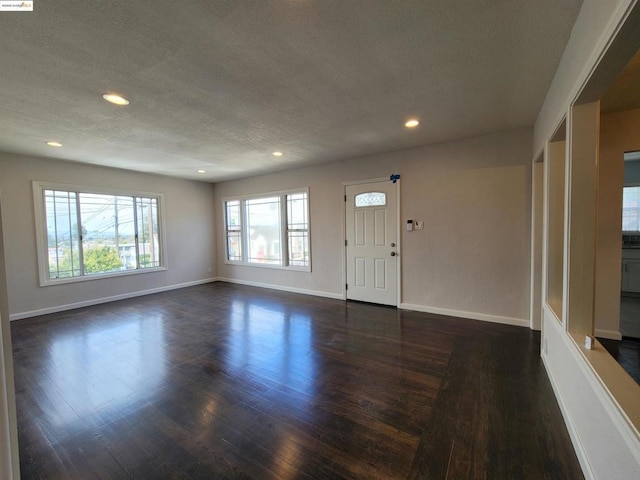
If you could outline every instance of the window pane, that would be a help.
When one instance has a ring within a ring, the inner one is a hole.
[[[49,273],[49,278],[57,278],[72,277],[81,275],[79,255],[80,246],[79,242],[77,205],[75,192],[45,190],[45,213],[46,219]]]
[[[291,194],[287,195],[287,213],[288,229],[308,229],[307,204],[307,193],[300,193],[298,194]]]
[[[287,228],[288,250],[288,264],[292,266],[309,266],[309,235],[308,231],[309,227],[307,197],[307,193],[287,194]]]
[[[120,256],[124,264],[125,268],[148,268],[160,266],[160,254],[158,216],[158,203],[156,198],[136,198],[137,229],[138,239],[138,260],[136,260],[135,244],[131,245],[120,245]]]
[[[367,193],[362,193],[355,196],[355,207],[381,206],[386,205],[386,194],[382,192],[365,192]]]
[[[289,265],[294,266],[300,266],[304,267],[309,265],[309,236],[307,231],[290,231],[288,235],[289,261]]]
[[[226,236],[227,238],[227,259],[233,261],[242,261],[242,247],[241,210],[240,201],[228,201],[225,205]]]
[[[623,187],[623,204],[622,227],[622,231],[640,231],[640,187],[637,186],[633,187]]]
[[[82,245],[85,274],[97,274],[135,268],[135,264],[127,263],[132,249],[135,250],[134,204],[132,197],[96,194],[80,193],[80,210],[83,229],[83,238]]]
[[[245,200],[247,228],[247,234],[249,242],[247,252],[247,261],[251,263],[276,264],[282,264],[281,250],[280,209],[280,197],[270,197],[268,198]]]

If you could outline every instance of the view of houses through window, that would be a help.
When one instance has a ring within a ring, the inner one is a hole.
[[[257,198],[249,198],[228,200],[224,202],[227,260],[231,262],[288,267],[310,268],[308,192],[292,192],[291,193],[275,194]]]
[[[157,267],[161,266],[161,259],[159,237],[158,198],[92,193],[42,188],[47,241],[48,277],[52,279],[75,277]]]
[[[248,240],[247,245],[247,262],[277,265],[282,263],[280,204],[280,196],[264,198],[245,200],[246,220],[246,227]]]

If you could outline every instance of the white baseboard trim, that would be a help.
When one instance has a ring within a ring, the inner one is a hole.
[[[203,284],[214,282],[216,278],[209,278],[200,280],[145,290],[107,297],[98,298],[85,301],[62,305],[24,312],[12,314],[9,317],[11,321],[70,310],[100,304],[163,292]]]
[[[548,361],[546,355],[542,352],[541,357],[561,412],[571,440],[583,473],[585,480],[597,480],[588,459],[586,452],[576,429],[570,410],[567,406],[554,374],[553,370],[549,368]]]
[[[290,287],[243,280],[218,277],[214,280],[236,284],[269,289],[288,292],[321,297],[340,300],[344,300],[342,293],[335,293],[312,290],[302,289],[294,287]]]
[[[595,336],[598,337],[608,339],[617,340],[621,340],[622,338],[620,331],[610,330],[599,329],[595,329]]]
[[[304,289],[222,277],[214,277],[200,280],[124,294],[79,302],[12,314],[9,316],[11,321],[70,310],[100,304],[168,291],[218,281],[261,288],[341,300],[345,299],[343,294]],[[401,303],[397,308],[408,310],[452,316],[509,325],[529,327],[529,320],[456,310],[405,303]]]
[[[451,316],[470,319],[490,322],[530,328],[530,323],[528,319],[523,319],[471,312],[435,307],[404,303],[400,303],[399,308],[407,310]]]

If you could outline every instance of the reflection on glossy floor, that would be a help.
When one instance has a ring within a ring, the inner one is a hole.
[[[526,329],[218,283],[14,322],[13,330],[22,478],[124,478],[139,479],[184,478],[285,478],[487,478],[496,479],[583,478],[539,355],[539,335]]]

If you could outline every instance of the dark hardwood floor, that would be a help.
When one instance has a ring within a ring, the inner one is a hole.
[[[520,328],[226,284],[216,283],[166,293],[12,322],[18,411],[21,470],[24,479],[166,479],[336,479],[340,478],[479,479],[578,479],[583,477],[539,354],[540,334]]]

